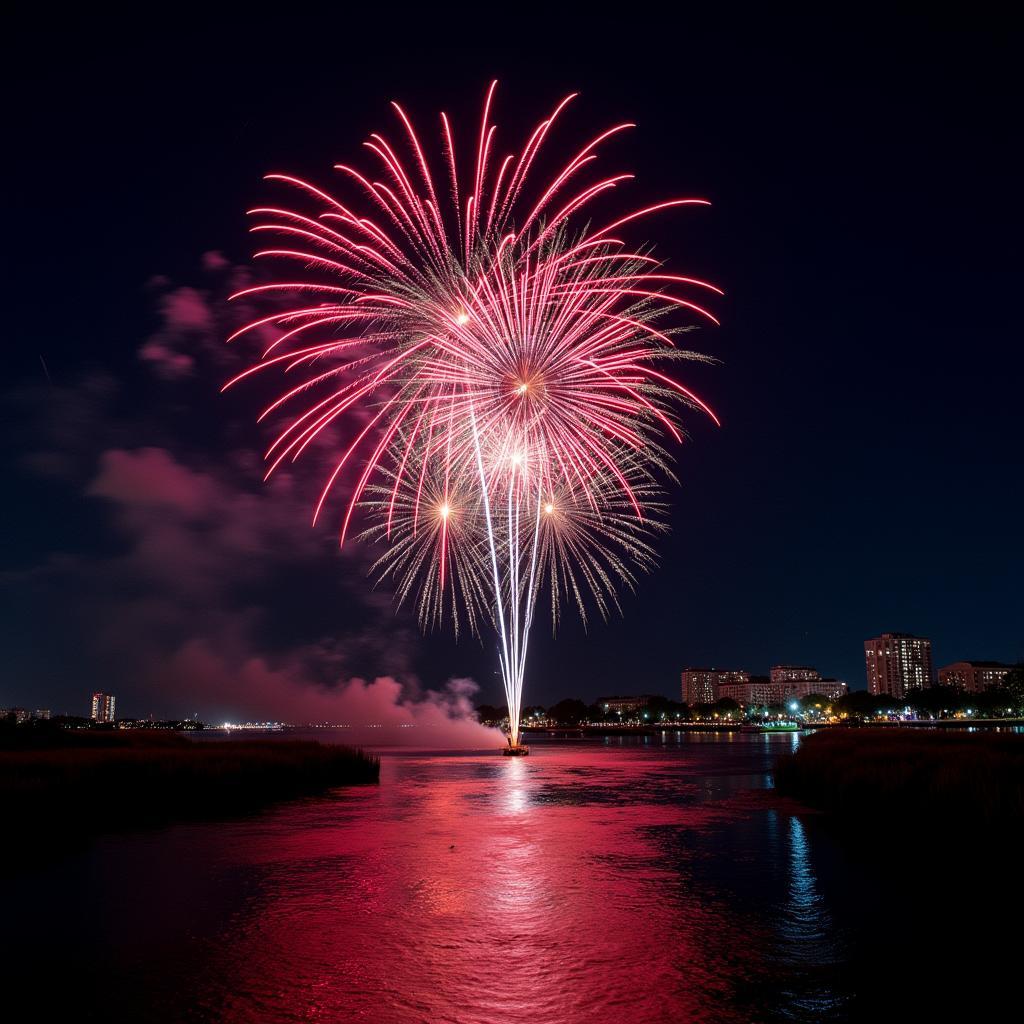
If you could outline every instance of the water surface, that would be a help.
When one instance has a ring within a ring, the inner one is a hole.
[[[21,986],[45,991],[49,1004],[74,1006],[76,1019],[160,1021],[325,1021],[574,1024],[578,1022],[823,1021],[869,1019],[961,998],[970,982],[950,972],[982,958],[995,970],[1001,950],[979,905],[935,889],[922,865],[901,863],[884,843],[850,849],[813,817],[795,813],[769,791],[772,761],[798,738],[730,733],[580,741],[536,741],[528,759],[501,758],[494,753],[383,753],[381,784],[276,806],[252,818],[101,837],[44,864],[21,870],[8,886],[4,964]],[[981,1007],[993,992],[990,984],[970,999]]]

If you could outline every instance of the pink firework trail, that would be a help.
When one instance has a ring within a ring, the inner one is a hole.
[[[718,323],[701,298],[723,294],[712,283],[668,272],[648,247],[635,247],[622,238],[636,221],[672,208],[709,205],[704,199],[672,199],[608,219],[597,218],[594,207],[633,176],[593,174],[599,147],[633,125],[618,124],[586,143],[549,179],[535,180],[539,158],[573,96],[567,97],[535,128],[519,154],[499,155],[491,113],[496,83],[491,83],[468,162],[459,153],[451,123],[441,114],[441,160],[433,168],[409,117],[399,105],[400,143],[375,133],[365,144],[377,167],[367,175],[346,164],[335,167],[350,184],[345,202],[304,180],[279,174],[267,178],[299,195],[300,204],[253,209],[255,233],[274,239],[255,258],[297,268],[278,281],[243,290],[236,297],[258,296],[273,307],[231,337],[273,335],[260,360],[225,387],[264,370],[280,371],[290,383],[260,416],[280,418],[282,426],[266,452],[268,474],[330,438],[335,459],[312,517],[315,525],[329,496],[342,480],[350,489],[341,525],[342,544],[360,520],[359,536],[384,545],[374,570],[395,582],[399,601],[415,601],[424,628],[445,622],[496,629],[513,746],[517,745],[528,638],[540,590],[548,588],[554,623],[564,600],[608,614],[620,589],[655,563],[654,537],[666,526],[660,477],[671,476],[665,442],[682,440],[681,410],[695,409],[718,422],[710,408],[671,374],[672,361],[703,358],[676,345],[678,337],[701,321]]]

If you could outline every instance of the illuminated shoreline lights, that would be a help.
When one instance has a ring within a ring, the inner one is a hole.
[[[548,591],[553,627],[567,599],[586,617],[589,602],[604,616],[618,606],[617,592],[656,562],[654,540],[666,523],[662,479],[671,478],[665,440],[682,441],[681,409],[697,409],[719,422],[705,403],[670,373],[672,361],[705,358],[676,344],[679,335],[714,317],[696,298],[721,291],[707,282],[670,273],[648,248],[631,246],[623,239],[633,221],[668,208],[710,205],[703,199],[673,199],[605,220],[600,203],[633,175],[594,176],[598,147],[632,125],[618,124],[578,149],[553,178],[535,182],[538,158],[572,96],[566,97],[529,137],[519,154],[501,155],[490,119],[496,82],[490,84],[469,162],[462,163],[448,116],[441,114],[442,160],[433,169],[409,118],[400,106],[401,144],[374,133],[365,144],[377,161],[376,177],[338,164],[356,199],[344,201],[297,177],[267,176],[300,196],[299,208],[271,206],[254,209],[254,233],[276,239],[255,256],[292,269],[278,281],[243,289],[234,298],[260,299],[273,307],[230,337],[269,338],[260,359],[224,387],[266,370],[282,372],[287,386],[259,417],[280,419],[281,426],[266,452],[269,475],[316,444],[331,450],[332,467],[313,513],[314,525],[334,488],[346,488],[340,543],[352,536],[384,545],[372,572],[395,583],[398,601],[415,603],[421,625],[495,631],[510,721],[509,743],[517,747],[529,633],[541,590]]]

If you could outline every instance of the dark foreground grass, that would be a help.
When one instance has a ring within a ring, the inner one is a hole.
[[[796,752],[780,759],[775,772],[777,790],[831,816],[837,823],[861,826],[875,822],[907,833],[916,830],[962,831],[965,836],[978,830],[1019,832],[1024,824],[1024,735],[987,732],[961,733],[880,729],[844,729],[818,732],[802,740]]]
[[[373,783],[379,781],[379,760],[356,749],[307,741],[261,740],[191,741],[174,734],[129,731],[96,734],[72,732],[25,741],[17,740],[0,743],[0,796],[9,836],[27,838],[34,834],[74,833],[249,812],[276,800],[312,794],[346,784]]]

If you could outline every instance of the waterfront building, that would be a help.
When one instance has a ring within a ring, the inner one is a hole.
[[[654,695],[645,694],[634,696],[610,696],[601,698],[596,702],[603,710],[625,714],[641,710],[647,706],[650,701],[654,699]]]
[[[780,689],[772,695],[782,698],[778,702],[784,701],[788,697],[804,697],[813,694],[818,694],[832,700],[837,700],[848,693],[848,687],[845,682],[832,678],[823,678],[818,670],[810,666],[777,665],[770,668],[770,680]]]
[[[715,699],[731,699],[742,705],[775,703],[770,699],[773,686],[769,676],[754,676],[744,673],[748,678],[741,680],[728,680],[717,684],[715,688]]]
[[[686,668],[681,675],[681,684],[682,701],[688,705],[707,704],[729,694],[722,694],[718,691],[724,685],[746,684],[750,682],[750,674],[742,670],[724,670],[700,668]]]
[[[817,694],[829,700],[835,700],[845,695],[848,689],[846,683],[835,679],[823,679],[814,671],[815,678],[801,679],[772,678],[763,676],[751,676],[746,683],[722,683],[717,688],[717,698],[730,698],[745,706],[785,704],[790,700]]]
[[[38,720],[50,720],[51,716],[51,709],[36,709],[32,714],[32,718]]]
[[[826,697],[831,700],[837,700],[846,695],[849,691],[847,683],[833,678],[819,679],[814,685],[811,692],[818,693]]]
[[[801,682],[817,681],[821,679],[821,675],[816,669],[806,666],[784,665],[771,666],[769,675],[771,682],[775,684],[781,684]]]
[[[929,639],[902,633],[883,633],[883,635],[864,641],[868,690],[874,695],[883,695],[901,699],[912,689],[932,686],[933,670],[931,643]]]
[[[938,676],[941,686],[954,687],[969,693],[980,693],[991,687],[1001,685],[1013,666],[1007,664],[990,661],[958,661],[939,669]]]
[[[91,712],[91,717],[94,722],[99,723],[111,723],[115,721],[115,698],[113,695],[101,693],[94,693],[92,697]]]

